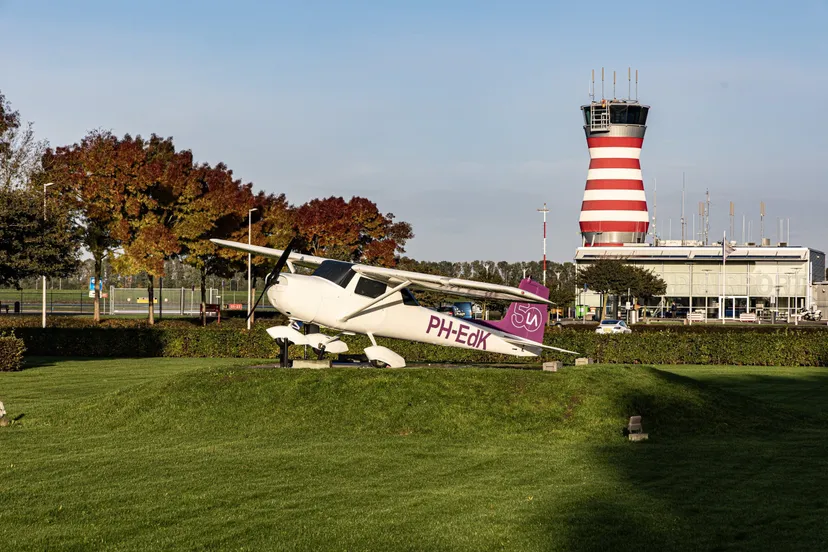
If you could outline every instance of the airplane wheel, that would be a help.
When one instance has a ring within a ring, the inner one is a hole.
[[[371,360],[370,363],[373,367],[378,368],[385,368],[389,365],[379,360]]]
[[[319,349],[313,348],[312,347],[313,352],[317,355],[317,360],[323,360],[325,353],[325,348],[324,346]]]

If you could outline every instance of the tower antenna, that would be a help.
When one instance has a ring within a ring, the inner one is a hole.
[[[604,86],[604,80],[605,82],[604,75],[604,69],[602,66],[601,72],[602,92],[602,100],[605,99]]]
[[[730,205],[730,233],[731,239],[734,235],[734,204],[731,200]]]
[[[765,204],[762,200],[760,203],[760,243],[764,242],[764,226],[765,208]]]
[[[654,177],[654,201],[653,224],[653,233],[654,245],[658,246],[657,223],[657,181]]]
[[[595,71],[593,68],[591,71],[591,79],[590,96],[593,103],[595,99]]]
[[[628,95],[627,99],[630,100],[631,98],[631,67],[628,67]]]
[[[707,245],[709,244],[709,222],[710,198],[709,189],[706,189],[706,201],[705,210],[704,233],[704,244]]]
[[[617,99],[616,98],[616,72],[614,69],[613,74],[613,100]]]
[[[742,242],[743,244],[747,243],[746,238],[745,227],[746,229],[746,217],[743,213],[742,235]]]
[[[685,244],[685,190],[685,182],[684,173],[682,173],[682,192],[681,215],[681,245],[684,246]]]

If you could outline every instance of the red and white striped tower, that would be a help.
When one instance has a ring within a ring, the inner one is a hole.
[[[629,243],[644,243],[649,225],[649,217],[642,177],[640,158],[649,106],[642,105],[636,100],[602,100],[582,106],[585,123],[584,127],[590,156],[590,163],[579,221],[582,235],[585,246],[619,246]]]

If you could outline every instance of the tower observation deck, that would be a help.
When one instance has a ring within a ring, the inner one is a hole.
[[[584,246],[618,246],[628,243],[643,243],[649,227],[649,218],[640,163],[640,156],[649,108],[635,100],[603,99],[599,101],[594,100],[581,107],[584,118],[584,126],[590,158],[590,162],[579,220]]]

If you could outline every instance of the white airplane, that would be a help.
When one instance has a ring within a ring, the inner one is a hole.
[[[349,347],[339,338],[343,335],[366,334],[373,344],[363,351],[371,364],[403,368],[406,362],[400,355],[376,342],[376,337],[385,337],[520,356],[538,356],[543,348],[574,354],[578,353],[542,344],[547,313],[549,289],[527,278],[521,281],[519,288],[501,285],[346,262],[292,252],[294,240],[283,250],[212,238],[218,245],[261,256],[278,258],[275,268],[265,279],[265,286],[251,311],[257,306],[265,293],[273,306],[291,320],[291,325],[270,327],[267,331],[272,338],[311,347],[321,352],[346,353]],[[419,306],[410,289],[435,290],[458,296],[513,301],[501,321],[466,320]],[[318,333],[304,334],[299,331],[297,322],[329,328],[339,332],[335,336]],[[296,266],[314,269],[312,275],[296,274]],[[291,274],[280,274],[286,264]]]

